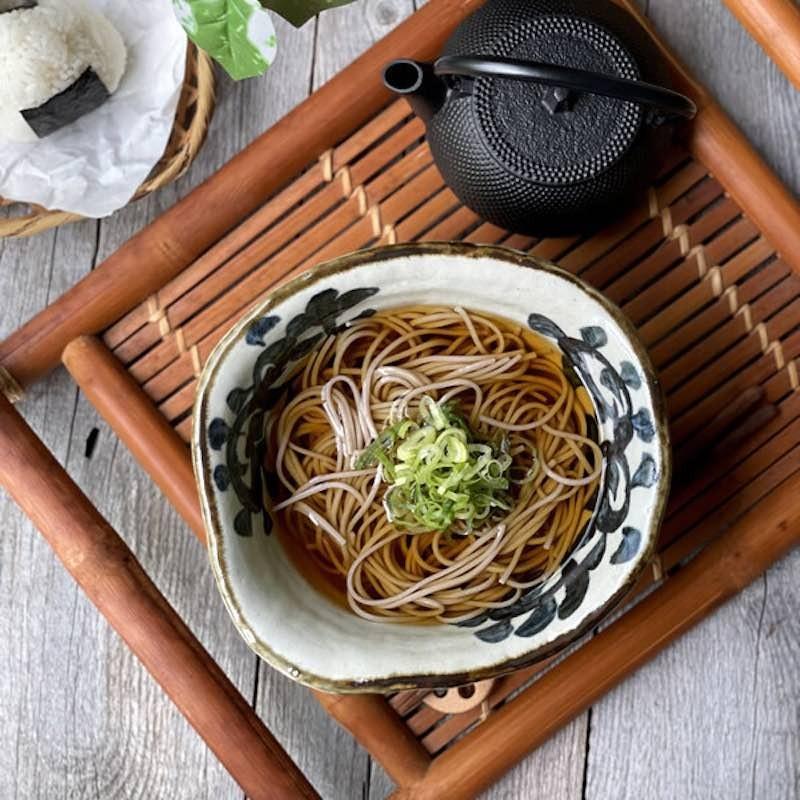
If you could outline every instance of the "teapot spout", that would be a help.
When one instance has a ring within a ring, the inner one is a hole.
[[[432,65],[408,59],[397,59],[387,64],[383,71],[383,83],[391,91],[406,98],[413,110],[426,125],[444,103],[447,95],[447,87],[444,81],[434,73]]]

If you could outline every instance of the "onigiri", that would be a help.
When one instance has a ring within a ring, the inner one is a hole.
[[[0,0],[0,89],[0,137],[13,141],[33,141],[45,137],[98,107],[117,89],[125,69],[126,51],[121,35],[102,14],[90,9],[80,0]]]

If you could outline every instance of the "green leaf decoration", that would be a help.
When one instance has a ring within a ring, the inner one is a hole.
[[[257,0],[172,0],[177,17],[192,41],[223,66],[233,79],[238,80],[263,74],[275,59],[277,42],[272,19]]]
[[[300,27],[311,18],[324,11],[335,7],[347,4],[353,0],[261,0],[262,5],[278,14],[296,27]]]

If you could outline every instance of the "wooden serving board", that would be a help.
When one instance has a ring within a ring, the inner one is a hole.
[[[403,692],[391,698],[320,696],[321,703],[377,757],[398,784],[398,797],[470,797],[667,643],[753,579],[800,538],[800,384],[796,360],[800,353],[800,208],[712,99],[667,52],[677,85],[697,100],[699,116],[684,128],[663,172],[637,207],[595,236],[540,240],[514,235],[482,221],[458,202],[433,164],[421,124],[402,101],[392,101],[379,85],[380,66],[396,54],[431,59],[456,23],[477,6],[479,0],[434,0],[154,223],[137,235],[77,286],[0,345],[0,362],[8,389],[23,387],[56,364],[60,354],[76,381],[200,538],[204,537],[187,448],[197,376],[215,343],[243,313],[283,282],[325,260],[355,249],[403,241],[457,240],[513,247],[556,262],[605,292],[633,320],[656,365],[667,396],[677,469],[657,558],[635,591],[646,598],[577,647],[550,670],[547,662],[498,680],[482,707],[450,715],[427,706],[422,692]],[[284,771],[287,764],[266,733],[238,740],[252,766],[244,765],[211,722],[195,715],[198,701],[238,712],[253,731],[261,724],[225,689],[217,693],[188,674],[180,686],[165,676],[190,667],[157,658],[130,634],[132,646],[252,797],[269,796],[262,778],[275,763]],[[127,583],[116,602],[100,595],[98,604],[124,635],[143,620],[127,618],[121,604],[153,590],[138,577],[137,590]],[[22,486],[7,462],[0,463],[0,479],[34,516],[38,502],[57,503],[51,492]],[[103,558],[125,563],[127,551],[104,544],[94,555],[99,569],[75,575],[97,602]],[[60,554],[68,544],[47,514],[35,516]],[[168,635],[154,607],[141,610],[156,637]],[[783,0],[758,6],[786,11]],[[93,518],[106,543],[113,534]],[[27,435],[12,424],[20,443]]]

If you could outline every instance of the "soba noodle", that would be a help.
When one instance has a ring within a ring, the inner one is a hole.
[[[561,367],[560,357],[542,338],[505,320],[460,308],[416,306],[385,311],[355,322],[338,335],[327,337],[296,375],[284,406],[268,420],[269,468],[276,473],[285,495],[274,507],[281,515],[284,540],[300,541],[318,570],[343,592],[352,611],[366,619],[393,622],[433,620],[454,623],[516,601],[524,591],[544,581],[563,560],[588,520],[601,469],[601,451],[592,437],[591,405],[583,388],[574,389]],[[382,464],[358,465],[359,457],[383,431],[402,418],[418,419],[431,401],[454,404],[478,440],[499,441],[510,458],[508,504],[495,508],[474,528],[459,520],[444,530],[415,530],[393,523],[386,491],[392,491]]]

